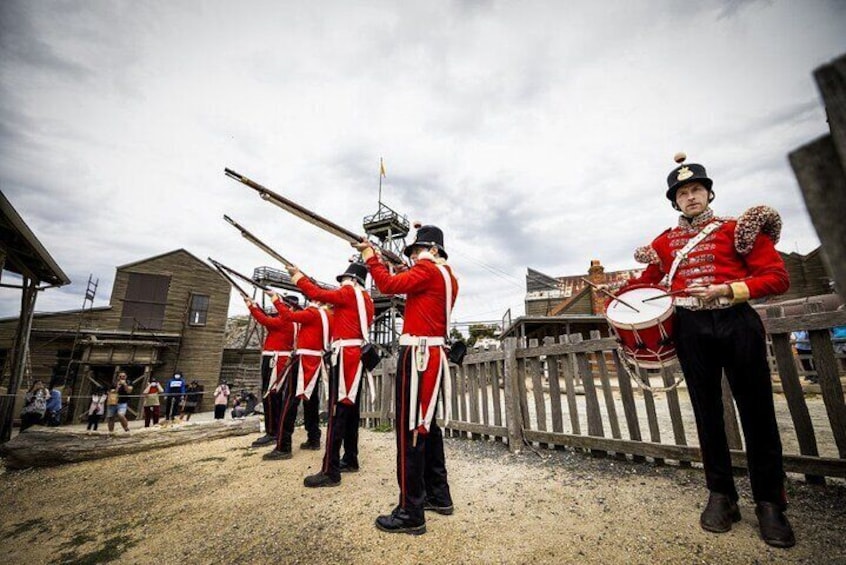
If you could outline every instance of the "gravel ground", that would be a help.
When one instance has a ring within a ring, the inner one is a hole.
[[[703,532],[697,524],[705,496],[701,469],[625,462],[566,451],[527,451],[513,456],[501,443],[446,439],[448,467],[457,511],[451,516],[427,515],[428,534],[417,537],[379,532],[372,524],[377,514],[389,511],[396,504],[394,434],[361,430],[361,473],[345,475],[339,488],[304,489],[301,479],[319,468],[322,452],[297,451],[289,461],[263,461],[262,450],[247,447],[256,436],[236,437],[59,467],[0,473],[0,561],[8,563],[100,563],[116,560],[126,563],[553,563],[846,563],[846,489],[841,482],[822,487],[791,480],[788,485],[792,505],[789,514],[797,533],[798,545],[790,550],[776,550],[760,542],[747,479],[738,479],[743,517],[730,533],[719,535]],[[295,445],[304,439],[302,429],[297,430]]]

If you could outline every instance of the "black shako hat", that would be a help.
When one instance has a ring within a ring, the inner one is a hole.
[[[703,165],[693,163],[687,164],[684,163],[687,157],[685,153],[679,152],[674,157],[675,162],[681,164],[671,171],[667,179],[668,189],[665,196],[672,202],[675,203],[675,196],[678,189],[685,184],[693,182],[699,182],[705,186],[711,192],[713,181],[707,175],[706,170]]]
[[[402,254],[410,258],[413,247],[426,247],[424,248],[436,247],[439,251],[439,255],[447,260],[448,256],[443,244],[443,233],[441,229],[432,225],[416,225],[417,229],[415,237],[415,241],[405,247]]]
[[[295,295],[283,295],[282,298],[283,302],[295,308],[300,308],[299,298]]]
[[[351,262],[348,266],[345,272],[337,276],[336,280],[341,283],[344,278],[353,278],[362,286],[366,286],[366,279],[368,272],[367,268],[363,263],[355,262]]]

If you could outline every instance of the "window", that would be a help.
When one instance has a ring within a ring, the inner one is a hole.
[[[207,295],[192,294],[189,315],[189,324],[195,326],[201,326],[206,325],[209,305],[209,296]]]
[[[160,330],[163,326],[165,311],[170,280],[170,276],[136,273],[130,273],[126,291],[120,323],[120,329]]]

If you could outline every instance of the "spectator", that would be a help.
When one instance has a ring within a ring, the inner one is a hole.
[[[180,405],[182,398],[186,391],[186,384],[181,372],[177,371],[167,383],[165,389],[166,398],[165,417],[166,421],[171,422],[178,414]]]
[[[88,419],[87,430],[92,430],[97,431],[99,423],[104,414],[106,401],[107,397],[105,388],[100,386],[96,388],[92,396],[88,411]]]
[[[187,387],[182,415],[180,418],[181,421],[183,415],[185,421],[189,421],[191,415],[195,413],[201,399],[203,390],[201,385],[194,379]]]
[[[145,428],[150,426],[151,421],[153,425],[158,425],[160,414],[160,399],[159,394],[163,392],[163,389],[155,376],[151,376],[148,384],[143,392],[144,398],[144,414]]]
[[[225,415],[225,411],[228,404],[228,398],[231,393],[227,382],[225,380],[214,390],[215,404],[215,419],[223,419]]]
[[[841,325],[832,328],[832,341],[835,354],[840,360],[841,368],[846,370],[846,325]]]
[[[119,420],[125,432],[129,433],[129,429],[128,422],[125,415],[128,409],[129,396],[134,388],[127,382],[127,374],[124,372],[119,372],[117,384],[109,391],[107,412],[108,420],[108,428],[110,432],[114,432],[114,422],[116,417]]]
[[[49,394],[41,380],[36,380],[24,395],[24,407],[22,408],[20,430],[21,432],[34,425],[39,425],[43,424],[44,417]]]
[[[62,402],[62,396],[61,391],[55,382],[52,382],[50,386],[49,393],[50,396],[46,404],[46,409],[44,421],[46,426],[54,427],[59,426],[61,422]]]
[[[808,331],[803,330],[793,332],[792,335],[802,368],[805,373],[805,381],[816,384],[818,381],[816,374],[809,374],[815,371],[813,362],[810,341]]]

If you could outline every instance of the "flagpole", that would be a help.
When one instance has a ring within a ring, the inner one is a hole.
[[[379,183],[378,207],[379,211],[381,208],[381,202],[382,182],[382,178],[383,176],[382,171],[384,170],[383,161],[382,157],[380,157]]]

